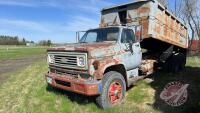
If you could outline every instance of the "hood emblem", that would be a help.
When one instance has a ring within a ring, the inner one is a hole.
[[[68,62],[68,59],[66,58],[61,58],[61,60],[59,61],[64,62]]]

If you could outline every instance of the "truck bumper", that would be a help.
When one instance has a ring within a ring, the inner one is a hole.
[[[99,95],[101,93],[102,89],[102,85],[101,81],[93,80],[87,80],[79,78],[75,78],[69,75],[64,75],[62,76],[55,73],[51,73],[49,72],[45,75],[46,81],[50,86],[58,88],[69,91],[85,95],[90,96]]]

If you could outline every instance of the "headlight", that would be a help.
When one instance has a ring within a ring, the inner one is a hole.
[[[47,62],[50,63],[54,63],[54,55],[52,55],[48,54],[47,58]]]
[[[78,57],[77,58],[77,66],[82,67],[84,67],[86,63],[85,62],[85,57],[81,56],[80,56]]]

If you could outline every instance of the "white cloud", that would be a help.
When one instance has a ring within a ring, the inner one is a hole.
[[[21,36],[26,38],[31,37],[31,39],[39,40],[41,39],[48,38],[54,41],[64,39],[62,40],[74,41],[74,39],[70,39],[75,37],[75,31],[78,31],[87,30],[91,28],[96,28],[99,26],[100,16],[100,9],[106,6],[112,5],[113,4],[104,0],[90,0],[86,1],[80,0],[31,0],[0,0],[0,6],[3,5],[13,6],[28,7],[38,8],[38,7],[42,8],[47,7],[55,8],[64,10],[66,13],[66,15],[72,15],[67,18],[67,21],[63,22],[59,21],[48,21],[48,19],[45,21],[23,20],[7,18],[0,18],[0,33],[3,34],[9,34]],[[76,13],[70,14],[69,11],[72,10]],[[81,12],[84,16],[79,15]]]
[[[18,0],[0,0],[0,5],[4,5],[13,6],[18,6],[31,7],[35,7],[38,5],[36,4],[31,1],[27,1],[21,0],[22,1]]]
[[[89,5],[81,5],[77,6],[77,7],[85,11],[88,11],[90,13],[96,14],[94,13],[98,14],[100,10],[100,8]]]
[[[0,33],[2,34],[13,35],[17,35],[21,37],[26,37],[26,38],[30,37],[34,38],[36,41],[39,40],[45,39],[50,39],[56,42],[59,40],[64,40],[72,42],[74,42],[75,32],[78,31],[82,31],[87,30],[93,28],[97,28],[99,24],[99,20],[97,19],[92,19],[87,17],[81,16],[75,16],[65,23],[45,22],[40,22],[25,20],[4,19],[0,19]]]
[[[107,1],[101,0],[88,0],[87,2],[82,0],[47,0],[49,1],[43,0],[0,0],[0,5],[16,6],[31,7],[52,7],[60,9],[66,10],[70,8],[76,8],[78,10],[90,11],[98,13],[99,10],[100,12],[100,9],[106,6],[114,5],[112,3]]]
[[[61,2],[54,0],[47,0],[49,1],[43,0],[0,0],[0,5],[15,6],[31,7],[45,7],[43,6],[50,7],[54,7],[58,8],[61,7],[62,2]],[[59,0],[61,1],[63,0]]]
[[[76,6],[83,10],[94,13],[95,14],[99,14],[102,8],[104,7],[113,5],[113,3],[102,0],[90,0],[90,4],[81,3],[80,1],[81,4],[79,4]]]
[[[65,29],[66,27],[66,31],[78,31],[87,30],[89,29],[98,27],[99,23],[99,19],[92,19],[87,17],[81,16],[78,16],[71,18],[72,19],[68,22],[67,23]]]
[[[99,19],[97,16],[97,19],[93,19],[88,17],[82,16],[74,16],[76,17],[72,17],[66,22],[57,23],[53,22],[39,22],[26,20],[22,20],[6,19],[0,19],[0,29],[7,29],[11,28],[12,29],[25,30],[29,30],[33,31],[50,33],[55,32],[73,32],[83,30],[87,30],[89,29],[98,27],[99,23]]]
[[[0,35],[7,35],[14,36],[18,36],[21,38],[25,38],[28,40],[32,40],[37,41],[46,39],[50,39],[54,42],[64,42],[69,41],[67,42],[72,42],[76,41],[74,40],[75,35],[70,35],[72,34],[76,34],[73,32],[67,31],[66,27],[60,24],[56,23],[51,23],[39,22],[24,20],[5,19],[0,19]],[[70,38],[68,37],[72,37],[72,39]]]
[[[6,19],[0,19],[0,26],[1,26],[0,28],[10,27],[12,28],[25,29],[34,30],[38,31],[47,32],[47,29],[39,23],[32,21],[20,20]]]

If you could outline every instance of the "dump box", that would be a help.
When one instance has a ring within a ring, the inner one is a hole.
[[[151,39],[155,39],[161,41],[165,43],[171,44],[181,48],[187,48],[188,42],[188,34],[187,28],[183,23],[156,0],[139,0],[137,1],[133,1],[129,3],[117,5],[111,7],[103,8],[101,12],[101,20],[100,27],[112,26],[121,25],[132,26],[136,26],[141,25],[142,27],[142,37],[144,40]]]

